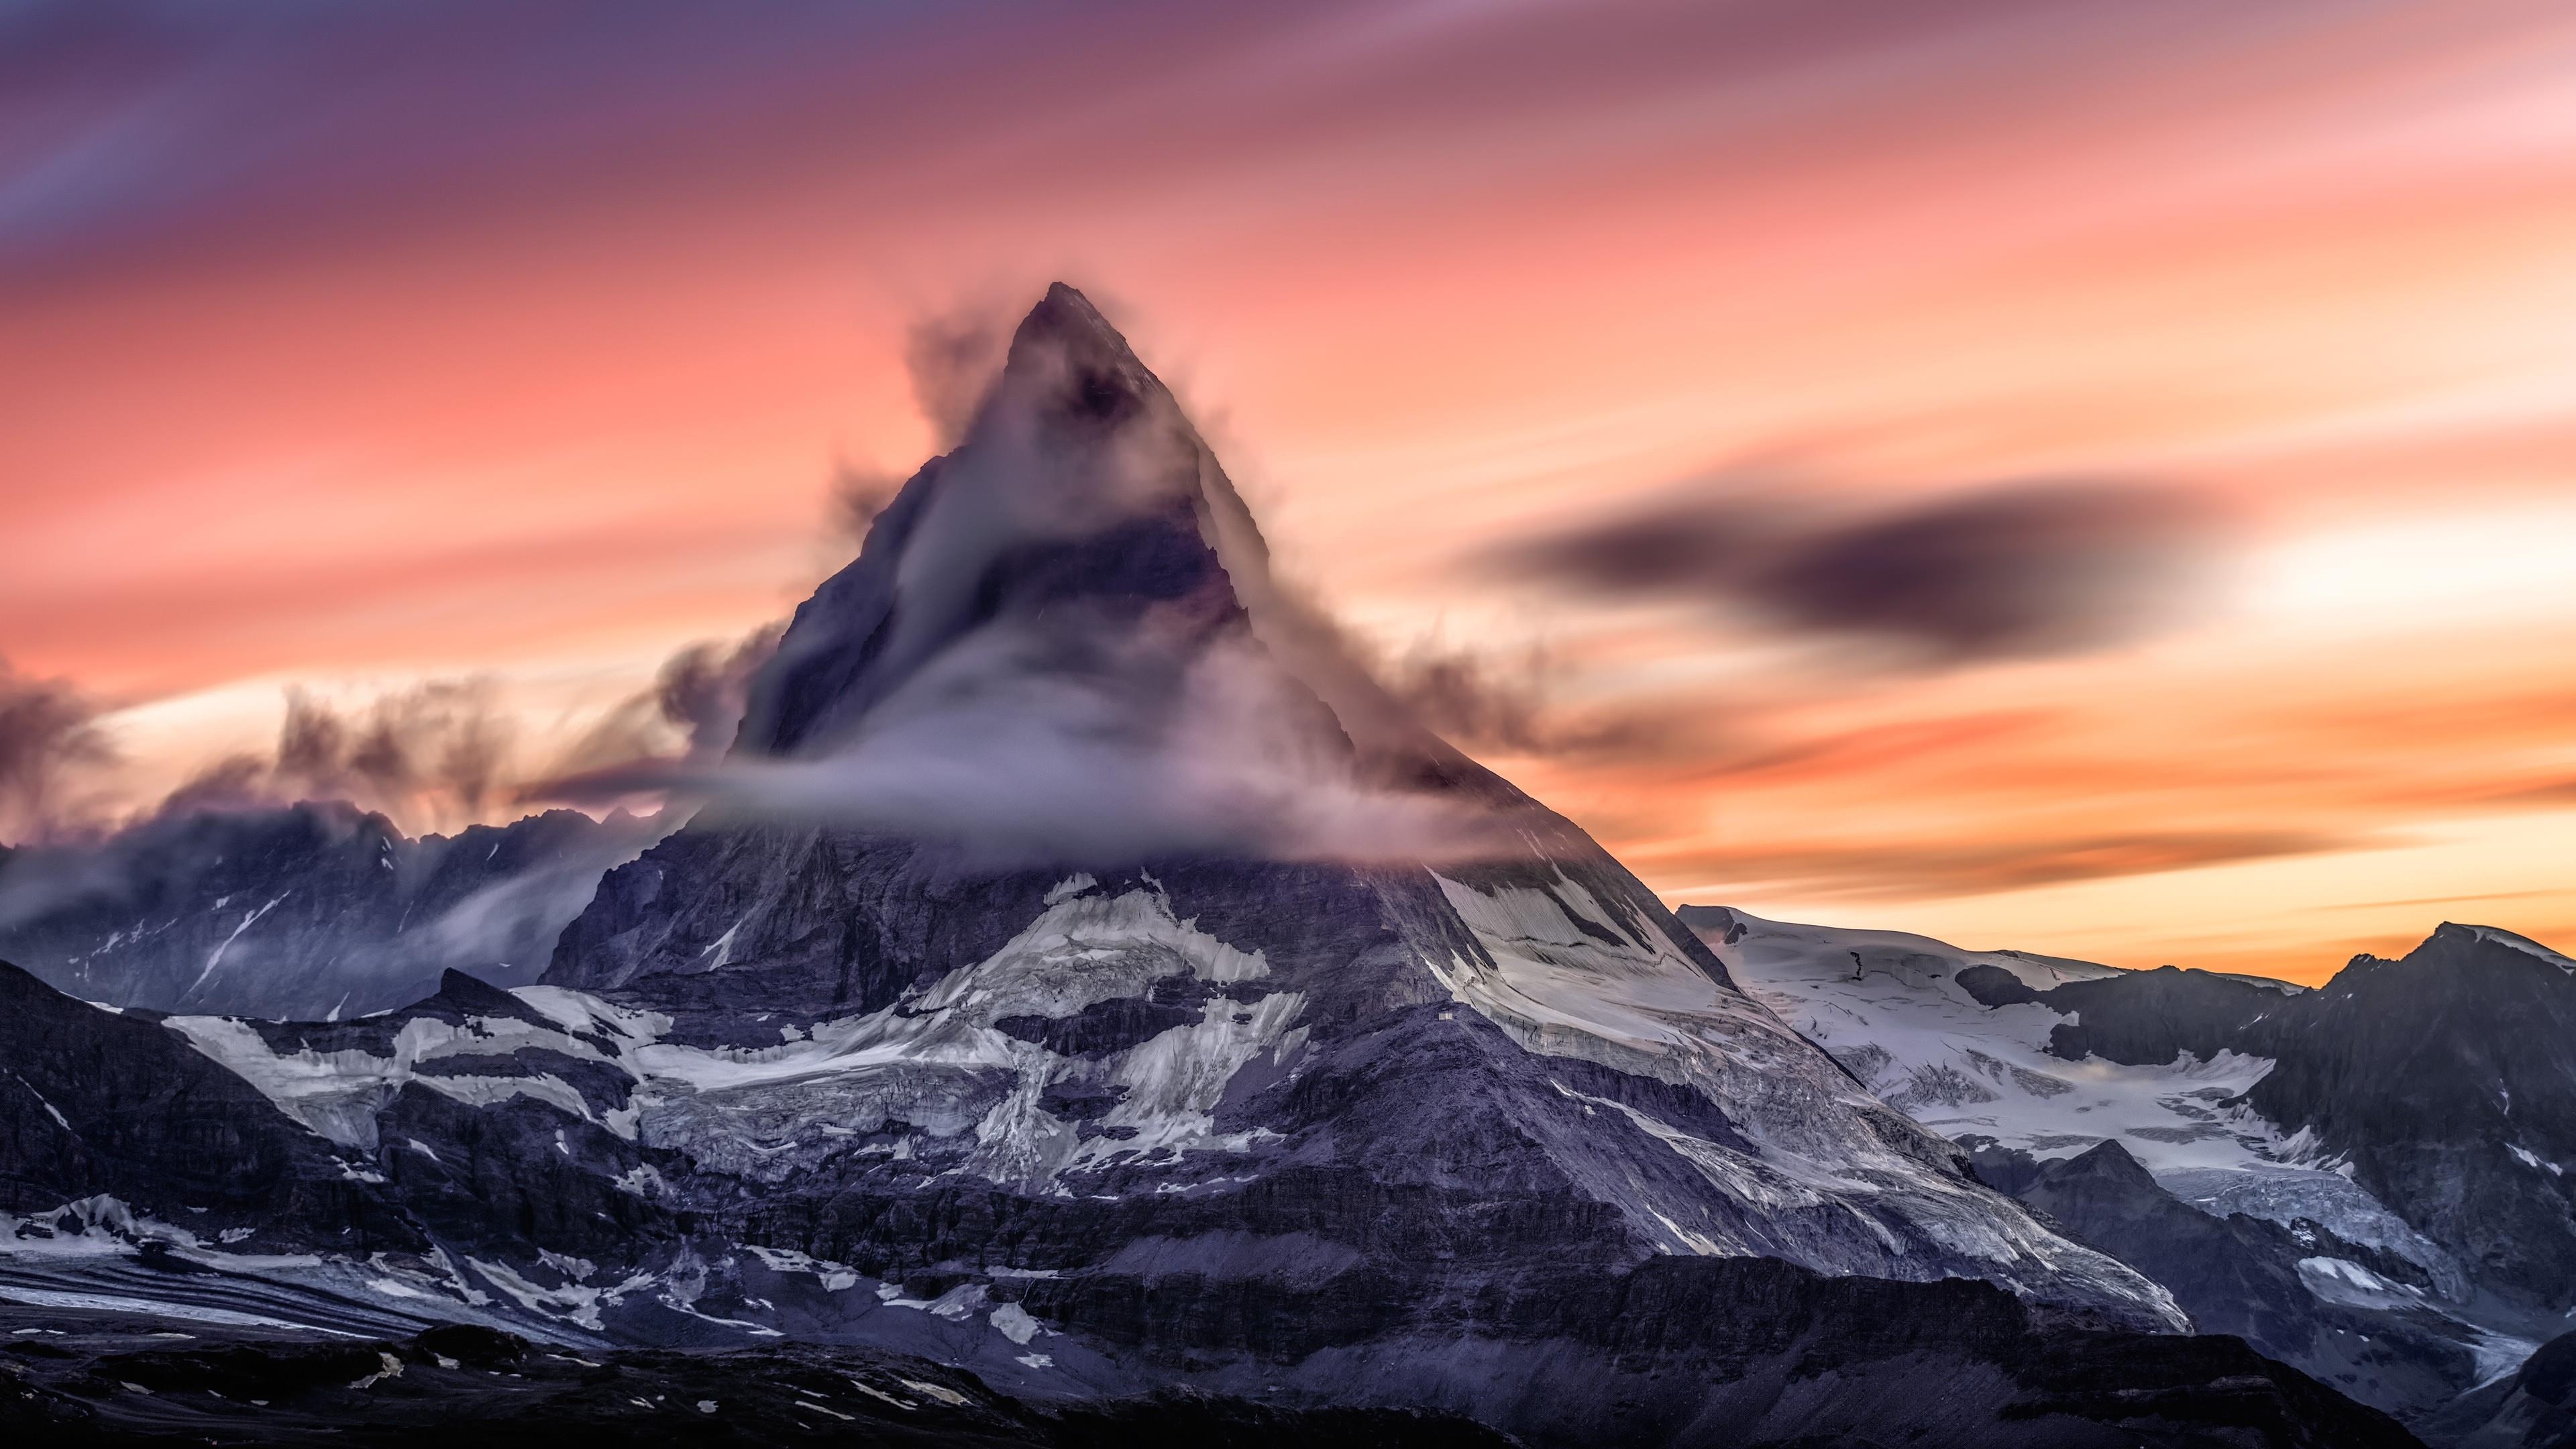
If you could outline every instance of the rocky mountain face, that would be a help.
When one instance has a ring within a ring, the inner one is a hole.
[[[537,984],[503,988],[451,970],[420,1001],[339,1021],[116,1013],[53,995],[40,1014],[84,1021],[113,1061],[37,1056],[14,1120],[122,1144],[34,1182],[0,1232],[0,1296],[71,1311],[174,1313],[288,1345],[322,1329],[372,1342],[377,1369],[315,1387],[301,1415],[413,1395],[469,1420],[598,1421],[612,1381],[640,1411],[704,1389],[708,1351],[733,1355],[761,1416],[788,1413],[822,1363],[875,1393],[1065,1422],[1095,1407],[1187,1393],[1214,1415],[1281,1423],[1510,1434],[1527,1443],[2405,1444],[2402,1429],[2228,1338],[2187,1335],[2172,1294],[1977,1178],[1962,1147],[1910,1117],[1744,990],[1721,958],[1580,831],[1410,724],[1269,581],[1257,530],[1175,403],[1080,296],[1060,287],[1030,316],[964,445],[921,470],[879,519],[859,559],[799,609],[724,765],[671,778],[706,802],[689,825],[603,877]],[[191,1102],[207,1080],[259,1141],[298,1144],[281,1180],[336,1185],[329,1203],[236,1207],[176,1179],[146,1200],[117,1189],[190,1147],[146,1108],[79,1098],[63,1074],[110,1068],[134,1102]],[[457,1323],[512,1333],[597,1370],[579,1390],[469,1376],[424,1332]],[[21,1391],[51,1413],[133,1362],[108,1342]],[[945,1366],[899,1391],[883,1377],[892,1358]]]
[[[2361,1400],[2414,1420],[2440,1408],[2485,1379],[2496,1356],[2487,1337],[2423,1296],[2430,1286],[2421,1270],[2402,1257],[2342,1240],[2312,1218],[2285,1225],[2241,1212],[2216,1213],[2183,1201],[2162,1186],[2118,1141],[2107,1141],[2073,1157],[2043,1161],[1997,1147],[1978,1152],[1979,1170],[2077,1239],[2114,1253],[2171,1290],[2202,1332],[2233,1334]]]
[[[557,987],[501,992],[460,974],[415,1008],[354,1022],[300,1025],[111,1014],[18,975],[9,1019],[66,1049],[24,1052],[9,1152],[40,1119],[84,1158],[18,1194],[45,1207],[0,1217],[0,1302],[15,1328],[0,1363],[0,1419],[76,1443],[189,1442],[253,1430],[269,1441],[332,1427],[335,1442],[414,1443],[435,1427],[586,1429],[606,1443],[702,1442],[860,1420],[887,1431],[992,1432],[996,1442],[1082,1442],[1125,1425],[1148,1441],[1217,1430],[1241,1444],[1347,1427],[1391,1444],[1476,1442],[1497,1426],[1531,1442],[1690,1443],[1804,1444],[1902,1432],[1929,1444],[2408,1444],[2402,1430],[2230,1339],[2103,1330],[1981,1284],[1830,1277],[1772,1259],[1656,1254],[1624,1265],[1550,1251],[1589,1225],[1575,1204],[1539,1220],[1526,1200],[1479,1205],[1474,1218],[1426,1222],[1420,1193],[1353,1202],[1276,1187],[1255,1204],[1184,1192],[1105,1209],[1074,1200],[1053,1207],[1059,1221],[1110,1212],[1111,1272],[1024,1267],[1049,1205],[921,1194],[901,1214],[882,1201],[852,1256],[914,1263],[880,1270],[771,1245],[786,1227],[841,1205],[788,1189],[811,1169],[764,1162],[758,1140],[655,1145],[654,1098],[677,1085],[608,1064],[707,1060],[653,1038],[658,1022]],[[1490,1281],[1433,1312],[1336,1269],[1332,1235],[1378,1252],[1471,1258]],[[672,1421],[704,1397],[737,1422]],[[1192,1388],[1187,1412],[1139,1395]]]
[[[2302,1152],[2338,1168],[2431,1239],[2450,1248],[2479,1287],[2515,1302],[2561,1314],[2576,1306],[2576,1187],[2564,1175],[2576,1144],[2576,961],[2498,928],[2445,924],[2401,961],[2358,956],[2321,989],[2289,995],[2254,984],[2169,968],[2035,990],[1963,973],[1962,986],[1991,1006],[2028,1000],[2069,1018],[2051,1029],[2051,1054],[2142,1066],[2231,1052],[2274,1064],[2230,1102],[2299,1141]]]
[[[2567,1319],[2568,1217],[2555,1147],[2576,1111],[2565,1077],[2568,1038],[2552,1035],[2576,987],[2556,953],[2493,928],[2445,926],[2401,963],[2360,958],[2322,989],[2169,968],[2136,973],[2016,953],[1967,953],[1921,937],[1784,925],[1722,908],[1682,909],[1742,979],[1892,1102],[1972,1150],[1977,1172],[2080,1240],[2113,1254],[2170,1289],[2203,1330],[2229,1332],[2419,1426],[2451,1423],[2451,1400],[2504,1374]]]
[[[560,930],[589,902],[601,873],[648,846],[667,826],[620,813],[603,822],[571,810],[551,811],[504,827],[474,826],[452,836],[405,837],[384,818],[330,802],[275,809],[192,813],[146,821],[99,842],[26,848],[0,856],[0,955],[67,992],[113,1006],[316,1020],[382,1011],[433,992],[443,972],[456,968],[505,985],[532,982],[545,970]]]
[[[2253,1027],[2280,1033],[2279,1066],[2248,1092],[2246,1106],[2290,1131],[2311,1133],[2321,1152],[2350,1166],[2352,1178],[2433,1239],[2455,1247],[2481,1287],[2506,1299],[2563,1314],[2576,1304],[2576,1186],[2565,1175],[2576,1151],[2576,961],[2496,928],[2446,924],[2400,961],[2359,956],[2283,1021]]]

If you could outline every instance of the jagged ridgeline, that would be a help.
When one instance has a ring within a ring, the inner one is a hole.
[[[801,606],[722,766],[672,779],[707,802],[690,824],[605,875],[538,984],[505,991],[453,974],[430,1001],[354,1022],[296,1025],[186,1015],[155,1025],[52,998],[138,1079],[220,1063],[267,1114],[260,1139],[307,1189],[200,1204],[182,1179],[86,1165],[89,1099],[27,1080],[20,1141],[55,1144],[8,1189],[51,1289],[132,1268],[119,1245],[156,1235],[280,1322],[333,1319],[390,1337],[457,1320],[597,1349],[799,1341],[916,1355],[971,1372],[979,1392],[1047,1405],[1183,1388],[1270,1405],[1436,1409],[1543,1442],[2397,1443],[2393,1425],[2227,1339],[2192,1338],[2167,1292],[1973,1179],[1958,1148],[1893,1108],[1738,988],[1710,949],[1583,833],[1411,724],[1273,584],[1253,521],[1171,396],[1081,295],[1057,286],[1026,320],[963,443],[909,480],[850,565]]]

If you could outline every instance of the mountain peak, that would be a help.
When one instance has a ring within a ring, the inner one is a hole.
[[[1169,674],[1216,635],[1243,628],[1243,603],[1216,546],[1208,492],[1223,476],[1175,400],[1083,293],[1058,282],[1026,316],[957,449],[924,465],[877,518],[857,559],[800,607],[772,664],[754,682],[737,750],[750,755],[810,754],[835,747],[914,684],[949,697],[1017,691],[1034,676],[1095,679],[1118,672],[1151,697],[1154,673]]]
[[[1132,356],[1123,337],[1079,289],[1057,280],[1023,319],[1014,337],[1014,352],[1022,341],[1036,337],[1083,338],[1114,348],[1118,353]]]

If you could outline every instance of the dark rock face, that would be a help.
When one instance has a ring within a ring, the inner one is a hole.
[[[2280,1065],[2246,1095],[2248,1105],[2285,1128],[2314,1130],[2321,1145],[2351,1162],[2355,1178],[2435,1240],[2455,1247],[2483,1282],[2506,1297],[2554,1309],[2576,1305],[2576,1184],[2565,1173],[2576,1160],[2576,980],[2562,958],[2492,928],[2445,925],[2399,962],[2360,957],[2325,986],[2299,1000],[2297,1047],[2279,1052]]]
[[[2074,1018],[2052,1031],[2050,1051],[2073,1061],[2092,1055],[2127,1064],[2165,1064],[2183,1052],[2204,1060],[2230,1050],[2277,1063],[2238,1102],[2287,1134],[2310,1133],[2316,1157],[2350,1165],[2353,1179],[2429,1238],[2456,1253],[2481,1286],[2509,1301],[2556,1312],[2576,1302],[2576,1122],[2576,973],[2555,953],[2495,928],[2445,924],[2401,961],[2359,956],[2323,988],[2294,994],[2208,973],[2162,969],[2033,990],[1993,967],[1958,972],[1958,984],[1989,1007],[2032,1001]]]
[[[589,901],[601,872],[637,853],[666,827],[620,814],[603,823],[573,811],[553,811],[503,827],[475,826],[450,837],[405,838],[384,819],[337,804],[305,804],[279,810],[198,814],[145,822],[100,843],[24,849],[0,859],[0,954],[73,995],[120,1006],[314,1020],[384,1011],[433,991],[442,971],[458,968],[508,985],[534,981],[550,958],[556,935]]]
[[[2075,1019],[2053,1030],[2050,1051],[2071,1061],[2094,1055],[2127,1065],[2170,1063],[2182,1051],[2204,1059],[2228,1049],[2262,1056],[2289,1014],[2284,1011],[2285,993],[2278,987],[2168,966],[2101,979],[2068,982],[2040,992],[2001,968],[1973,964],[1956,973],[1956,983],[1988,1008],[2034,1001]]]
[[[2475,1357],[2458,1342],[2458,1327],[2426,1307],[2356,1307],[2320,1299],[2302,1279],[2298,1264],[2315,1259],[2358,1261],[2402,1283],[2411,1265],[2336,1238],[2312,1223],[2297,1231],[2240,1213],[2216,1216],[2178,1201],[2115,1141],[2074,1157],[2044,1164],[2023,1154],[1988,1151],[1978,1156],[1978,1170],[2084,1242],[2117,1256],[2173,1291],[2201,1332],[2238,1335],[2267,1356],[2292,1364],[2355,1398],[2410,1418],[2421,1415],[2468,1389],[2478,1378]]]
[[[53,1217],[40,1233],[79,1232],[92,1221],[113,1226],[139,1212],[189,1226],[204,1236],[235,1229],[252,1243],[321,1242],[352,1253],[418,1248],[424,1240],[381,1191],[354,1176],[330,1146],[276,1111],[260,1093],[151,1020],[112,1014],[67,998],[19,969],[0,962],[0,1213]],[[53,1210],[109,1196],[68,1220]]]

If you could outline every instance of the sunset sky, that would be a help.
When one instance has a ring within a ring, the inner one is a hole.
[[[938,446],[905,363],[924,320],[1009,316],[1059,277],[1088,290],[1192,409],[1262,520],[1284,571],[1401,665],[1457,655],[1529,710],[1477,753],[1591,830],[1668,898],[2147,966],[2165,962],[2320,980],[2356,950],[2396,953],[2448,918],[2576,943],[2576,6],[2503,0],[1967,0],[1202,4],[181,3],[0,9],[1,690],[58,680],[106,711],[85,807],[138,809],[220,757],[272,738],[290,684],[350,704],[429,680],[473,680],[531,774],[689,641],[733,638],[782,615],[855,547],[831,522],[835,474],[906,474]],[[2145,498],[2174,529],[2165,580],[2072,634],[1950,647],[1763,606],[1730,584],[1586,575],[1568,542],[1695,518],[1757,560],[1956,498]],[[461,806],[422,799],[406,824],[451,825]]]

